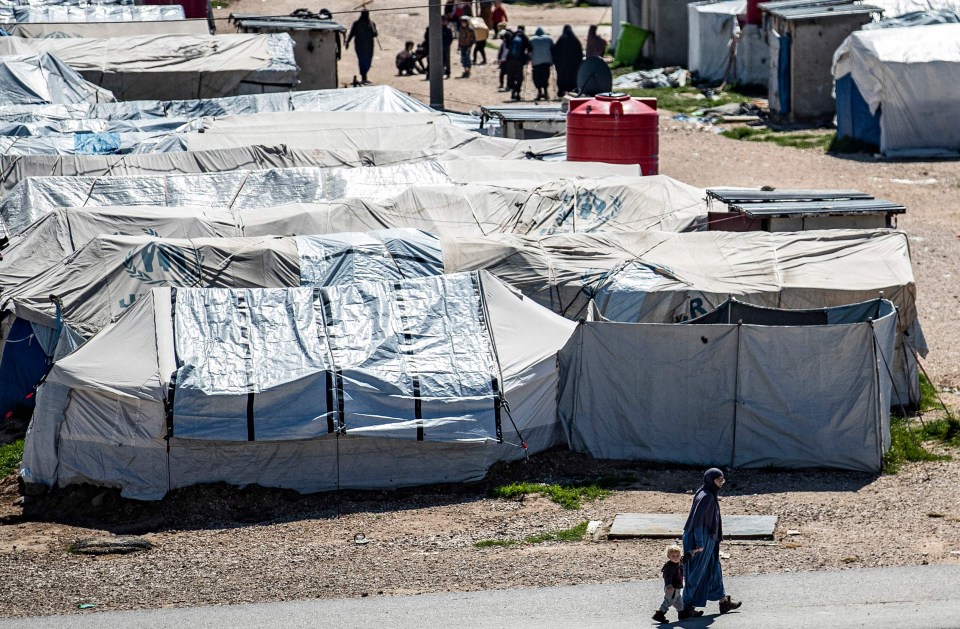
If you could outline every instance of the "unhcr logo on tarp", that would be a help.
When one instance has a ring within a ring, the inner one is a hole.
[[[559,201],[561,205],[570,208],[566,211],[558,214],[555,220],[555,227],[542,231],[549,234],[568,231],[594,231],[600,226],[617,217],[623,209],[623,200],[618,196],[612,196],[607,199],[602,198],[595,190],[585,189],[578,189],[574,192],[570,191],[565,192]]]
[[[123,263],[123,269],[130,277],[139,282],[151,286],[171,286],[196,287],[201,285],[203,256],[199,249],[191,249],[169,244],[158,244],[152,242],[132,250],[126,256]],[[130,293],[126,299],[118,300],[122,310],[134,304],[140,293]]]

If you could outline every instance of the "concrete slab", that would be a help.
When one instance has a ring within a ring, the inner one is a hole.
[[[608,537],[612,539],[635,538],[681,538],[687,514],[618,513],[614,519]],[[762,515],[722,515],[724,539],[772,539],[778,516]]]

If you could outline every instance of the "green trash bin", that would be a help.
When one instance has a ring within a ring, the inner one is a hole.
[[[614,56],[615,66],[633,66],[640,55],[642,49],[645,42],[650,35],[650,31],[638,27],[626,22],[620,22],[620,37],[616,47]]]

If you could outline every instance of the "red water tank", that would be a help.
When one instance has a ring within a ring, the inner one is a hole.
[[[577,98],[571,99],[567,116],[567,161],[590,161],[625,164],[639,164],[643,175],[658,175],[659,121],[655,99],[641,101],[624,94],[616,93],[604,93],[592,98]]]

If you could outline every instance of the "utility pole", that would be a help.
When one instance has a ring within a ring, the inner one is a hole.
[[[443,44],[441,30],[441,0],[429,0],[429,19],[428,23],[429,29],[429,58],[430,106],[437,110],[444,110],[444,98],[443,83],[444,77],[443,54]]]

